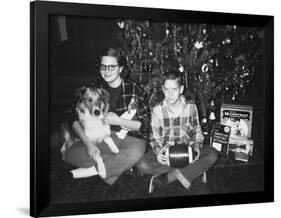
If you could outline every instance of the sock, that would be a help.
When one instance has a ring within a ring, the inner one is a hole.
[[[175,170],[172,171],[167,174],[168,182],[169,183],[170,183],[176,180],[177,179],[176,176]]]
[[[98,175],[98,173],[94,165],[93,167],[87,168],[80,168],[72,170],[71,172],[73,176],[73,178],[85,178],[93,176]]]

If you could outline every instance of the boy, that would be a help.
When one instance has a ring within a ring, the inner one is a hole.
[[[196,105],[188,102],[182,94],[184,90],[180,73],[176,71],[170,71],[165,76],[162,87],[164,95],[164,100],[158,105],[154,107],[151,116],[151,125],[152,131],[151,144],[152,150],[143,156],[138,165],[141,172],[152,175],[149,186],[149,193],[153,192],[154,188],[159,188],[173,181],[177,180],[188,190],[193,180],[193,179],[205,172],[217,161],[218,156],[216,150],[210,147],[202,147],[204,138],[202,134]],[[186,167],[179,169],[174,169],[169,166],[169,158],[166,153],[167,147],[176,144],[190,144],[197,153],[196,161]]]

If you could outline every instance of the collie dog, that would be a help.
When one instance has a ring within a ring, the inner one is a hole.
[[[110,150],[114,153],[118,153],[119,149],[118,148],[110,136],[111,132],[110,130],[110,126],[104,122],[104,116],[108,113],[109,105],[109,95],[107,91],[101,88],[95,88],[90,86],[88,87],[83,87],[78,89],[75,94],[75,109],[77,113],[79,121],[83,129],[85,134],[92,143],[94,145],[103,141],[109,146]],[[63,153],[74,144],[74,139],[70,133],[69,128],[63,128],[65,142],[61,150]],[[99,175],[104,179],[106,175],[106,172],[104,164],[100,154],[97,154],[94,158],[96,161]]]

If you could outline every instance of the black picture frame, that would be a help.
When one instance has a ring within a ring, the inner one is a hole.
[[[274,201],[274,158],[273,125],[274,115],[273,86],[274,64],[274,47],[273,43],[274,31],[274,16],[268,16],[239,14],[219,13],[179,10],[157,9],[86,4],[39,1],[30,2],[30,67],[31,71],[30,75],[30,100],[31,98],[30,111],[31,116],[30,125],[30,173],[30,216],[51,216],[115,212],[148,210],[193,207],[220,205],[241,204],[251,203],[270,202]],[[192,196],[180,197],[172,197],[157,199],[142,199],[114,201],[83,203],[67,204],[50,204],[49,197],[50,190],[49,169],[49,161],[50,151],[49,147],[50,115],[50,102],[49,51],[49,15],[63,15],[93,17],[103,18],[142,19],[158,20],[160,17],[164,20],[175,21],[181,21],[185,20],[197,22],[221,24],[252,25],[262,26],[265,30],[265,72],[263,76],[265,85],[264,122],[266,126],[264,134],[264,144],[266,145],[264,149],[264,191],[241,193],[233,193],[218,195]]]

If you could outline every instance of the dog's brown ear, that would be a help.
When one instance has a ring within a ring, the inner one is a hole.
[[[104,89],[102,88],[100,88],[101,94],[100,98],[105,105],[105,110],[103,111],[108,111],[109,107],[109,103],[110,97],[109,93]]]
[[[78,88],[75,93],[74,95],[74,99],[76,103],[83,97],[87,90],[87,87],[83,86],[83,87]]]
[[[104,89],[102,88],[100,89],[101,93],[101,97],[105,102],[109,102],[110,98],[110,97],[109,93]]]
[[[76,102],[76,106],[75,109],[78,114],[80,113],[84,114],[85,112],[86,105],[82,102]]]

